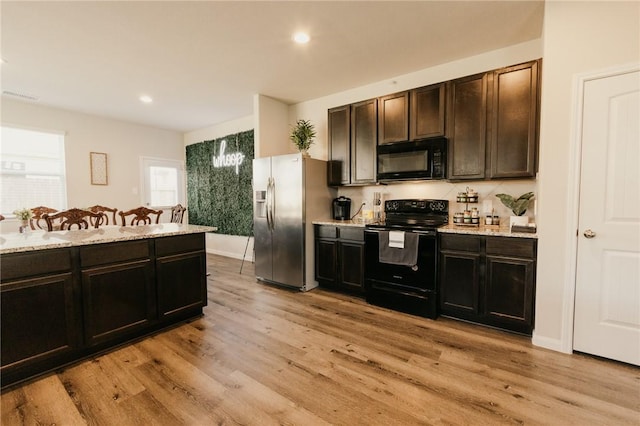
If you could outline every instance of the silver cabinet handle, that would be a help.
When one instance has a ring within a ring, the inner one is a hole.
[[[595,237],[596,235],[596,233],[590,229],[586,229],[583,234],[585,238],[591,239]]]

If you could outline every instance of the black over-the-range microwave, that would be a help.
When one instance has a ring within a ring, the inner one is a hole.
[[[393,143],[378,145],[377,150],[377,180],[381,182],[387,181],[437,179],[446,179],[447,138],[431,138],[417,141]]]

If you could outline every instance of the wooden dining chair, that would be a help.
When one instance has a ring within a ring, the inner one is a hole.
[[[44,206],[39,206],[31,209],[32,213],[32,217],[29,221],[30,228],[33,230],[39,229],[43,229],[43,230],[47,229],[47,224],[43,217],[44,214],[52,214],[58,212],[58,210]]]
[[[187,208],[182,206],[181,204],[177,204],[177,205],[172,207],[171,212],[171,222],[174,223],[182,224],[183,222],[184,213],[186,212]]]
[[[137,208],[126,211],[122,211],[118,212],[122,220],[122,226],[127,226],[127,216],[132,216],[129,223],[131,226],[136,225],[148,225],[152,223],[152,215],[156,215],[154,224],[158,224],[160,216],[163,212],[163,210],[155,210],[142,206]]]
[[[48,231],[59,230],[70,230],[77,226],[77,229],[99,228],[103,218],[103,213],[95,213],[91,211],[75,208],[51,214],[47,213],[43,214],[42,217],[46,222]]]
[[[116,216],[118,209],[116,208],[111,208],[99,205],[95,205],[88,208],[87,210],[91,211],[95,213],[99,213],[102,214],[102,222],[98,225],[117,225]],[[111,220],[109,217],[108,213],[111,213]]]
[[[0,221],[6,220],[5,219],[5,218],[1,213],[0,215]]]

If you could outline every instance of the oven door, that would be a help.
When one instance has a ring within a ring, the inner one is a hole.
[[[436,292],[437,268],[436,264],[437,252],[437,240],[435,231],[404,231],[406,232],[418,232],[418,258],[417,263],[414,267],[384,263],[379,260],[379,232],[399,229],[365,229],[365,279],[370,281],[372,287],[378,287],[382,286],[399,291],[422,293],[427,291]]]

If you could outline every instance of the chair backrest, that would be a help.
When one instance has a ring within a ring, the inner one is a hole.
[[[1,213],[0,215],[0,221],[6,220],[5,219],[5,218]]]
[[[89,211],[96,213],[102,213],[102,221],[100,221],[99,225],[117,225],[116,216],[117,208],[111,208],[99,205],[95,205],[88,208]],[[106,213],[111,213],[111,220],[109,219],[109,215]]]
[[[32,217],[29,221],[30,226],[32,230],[41,229],[47,229],[47,224],[43,218],[43,214],[53,214],[59,211],[55,209],[43,206],[39,206],[31,209],[32,213]]]
[[[143,206],[137,208],[126,211],[122,211],[118,212],[122,220],[122,226],[127,226],[127,216],[132,216],[129,225],[147,225],[152,223],[151,215],[156,215],[155,222],[158,225],[160,216],[163,212],[163,210],[154,210]]]
[[[51,214],[46,213],[41,217],[46,221],[48,231],[58,230],[58,226],[55,226],[55,222],[59,220],[59,230],[71,230],[74,226],[78,229],[88,229],[89,227],[98,228],[103,218],[103,213],[96,213],[86,210],[74,208],[71,209]]]
[[[171,222],[173,223],[177,223],[181,224],[183,221],[184,213],[186,212],[187,208],[182,206],[181,204],[177,204],[176,206],[172,207],[171,212]]]

